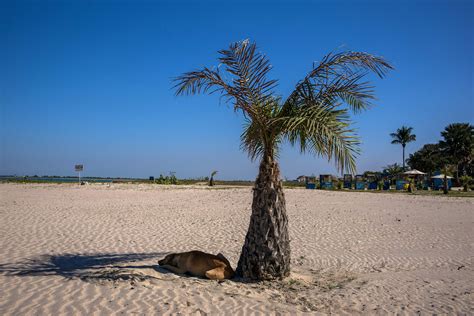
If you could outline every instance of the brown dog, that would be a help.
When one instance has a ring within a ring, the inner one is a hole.
[[[229,262],[222,254],[214,255],[198,251],[190,251],[188,252],[168,254],[165,258],[158,261],[159,265],[166,269],[178,274],[190,273],[195,276],[204,277],[211,279],[215,279],[219,280],[232,278],[234,275],[234,271]]]

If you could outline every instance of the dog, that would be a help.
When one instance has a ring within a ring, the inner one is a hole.
[[[159,265],[164,268],[177,274],[181,274],[188,273],[195,276],[202,277],[207,277],[208,279],[217,280],[230,279],[234,277],[235,273],[227,259],[221,254],[216,255],[205,253],[201,251],[188,251],[190,252],[176,253],[172,253],[167,255],[162,259],[158,261]]]

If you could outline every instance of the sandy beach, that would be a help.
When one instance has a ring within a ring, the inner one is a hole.
[[[63,184],[0,184],[0,315],[175,314],[217,314],[288,313],[383,314],[389,313],[426,314],[474,314],[474,199],[384,194],[337,192],[297,189],[285,189],[292,251],[292,274],[287,280],[271,282],[247,283],[239,279],[220,282],[173,274],[157,267],[157,261],[167,253],[197,249],[212,253],[223,252],[235,269],[249,221],[252,192],[250,188],[218,188],[175,186],[111,184],[98,184],[82,186]]]

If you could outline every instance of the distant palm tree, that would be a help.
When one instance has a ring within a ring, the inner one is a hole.
[[[211,176],[209,182],[209,186],[214,186],[214,176],[219,172],[217,171],[213,171],[212,173],[211,171]]]
[[[235,111],[241,111],[246,121],[245,127],[241,137],[241,148],[247,152],[252,160],[260,159],[259,173],[254,186],[251,219],[237,268],[237,274],[250,279],[267,279],[280,278],[288,275],[290,268],[290,250],[285,198],[282,187],[277,159],[280,146],[284,140],[293,145],[297,144],[301,152],[308,151],[316,155],[334,159],[339,169],[355,170],[355,157],[358,152],[358,139],[351,127],[349,111],[359,112],[366,109],[374,97],[374,90],[367,81],[361,81],[370,70],[382,78],[392,66],[382,58],[365,53],[355,52],[330,53],[318,64],[314,65],[308,74],[299,82],[286,100],[273,94],[278,81],[266,78],[271,68],[269,61],[263,54],[257,51],[256,44],[247,40],[231,44],[229,48],[219,51],[219,66],[185,73],[175,79],[176,94],[219,93],[227,101],[231,102]]]
[[[443,153],[450,163],[456,165],[455,178],[456,176],[456,182],[459,182],[459,175],[468,175],[468,169],[474,159],[474,125],[467,123],[454,123],[447,126],[441,133],[443,140],[441,140],[439,144]]]
[[[401,166],[397,163],[395,163],[391,165],[387,165],[387,166],[383,168],[383,173],[387,174],[391,177],[394,177],[402,172],[403,172],[403,170]]]
[[[403,160],[402,162],[403,166],[403,170],[405,170],[405,148],[407,143],[411,142],[416,140],[416,135],[412,133],[413,128],[411,127],[402,126],[401,128],[397,129],[397,133],[391,133],[390,135],[393,139],[391,143],[394,144],[401,144],[403,149]]]
[[[469,190],[469,184],[472,182],[473,178],[469,176],[465,175],[460,177],[460,181],[464,192],[468,192]]]

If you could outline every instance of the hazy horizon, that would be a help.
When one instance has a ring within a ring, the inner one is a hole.
[[[276,92],[285,98],[312,67],[312,63],[333,50],[363,51],[383,56],[396,66],[386,79],[380,80],[372,77],[377,97],[373,108],[354,117],[355,125],[363,144],[357,162],[358,172],[381,169],[388,164],[401,163],[402,147],[390,144],[390,134],[403,125],[413,127],[418,141],[407,145],[406,157],[427,143],[437,143],[441,132],[448,124],[456,122],[474,122],[473,42],[474,6],[471,1],[423,1],[379,2],[367,1],[248,3],[238,6],[208,2],[120,2],[47,3],[3,1],[0,5],[0,33],[5,44],[0,54],[0,142],[0,175],[74,175],[74,164],[84,164],[84,176],[146,178],[175,171],[178,178],[208,177],[212,170],[219,170],[217,178],[228,180],[254,180],[257,174],[257,162],[252,163],[239,147],[243,118],[228,105],[220,104],[218,95],[175,97],[171,78],[203,66],[217,66],[217,50],[227,48],[230,43],[247,38],[256,42],[273,64],[271,77],[280,80]],[[285,144],[280,155],[282,177],[292,179],[300,175],[338,174],[332,162],[301,153]]]

